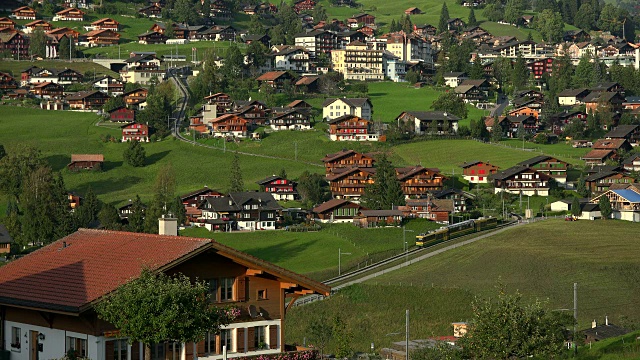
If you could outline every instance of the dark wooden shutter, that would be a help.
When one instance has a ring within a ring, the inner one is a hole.
[[[193,347],[194,347],[192,342],[188,342],[190,343],[185,343],[186,350],[186,354],[187,358],[188,358],[193,355]]]
[[[269,345],[270,349],[277,349],[277,345],[278,343],[277,338],[278,330],[278,326],[274,325],[270,325],[272,326],[269,326]]]
[[[205,340],[203,340],[197,343],[197,353],[198,357],[200,357],[204,356],[206,352],[205,347]],[[208,334],[207,336],[209,336]]]
[[[246,277],[238,277],[236,283],[237,288],[236,291],[236,300],[239,301],[244,302],[246,298]]]
[[[243,328],[238,328],[236,331],[236,345],[237,351],[238,353],[242,353],[246,352],[245,347],[244,337],[245,329]]]
[[[257,345],[255,341],[255,327],[251,327],[247,329],[248,333],[248,352],[255,351]]]
[[[139,342],[135,342],[131,344],[131,359],[134,360],[140,360],[140,347]]]
[[[105,359],[108,360],[114,360],[114,341],[106,341],[105,344]]]

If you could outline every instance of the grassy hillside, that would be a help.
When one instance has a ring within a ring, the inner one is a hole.
[[[0,61],[0,72],[6,72],[10,73],[14,76],[20,76],[20,72],[31,66],[36,66],[49,69],[60,69],[71,68],[83,74],[88,73],[92,74],[95,72],[97,76],[104,75],[110,75],[116,77],[120,76],[117,73],[103,66],[90,61],[82,62],[66,62],[51,60],[45,60],[41,61]]]
[[[209,41],[195,42],[184,44],[173,45],[169,44],[140,44],[136,41],[125,43],[119,46],[101,47],[95,47],[82,50],[86,57],[93,55],[102,58],[118,58],[125,59],[129,58],[129,54],[134,51],[156,52],[158,56],[168,55],[173,54],[186,55],[188,61],[192,61],[192,48],[197,48],[197,59],[202,60],[207,49],[225,49],[229,47],[229,42],[213,42]]]
[[[548,309],[569,309],[573,307],[573,283],[578,282],[578,304],[579,328],[587,328],[593,319],[602,320],[606,314],[612,323],[629,327],[640,322],[638,276],[640,269],[637,262],[640,250],[635,241],[640,225],[626,222],[612,221],[587,221],[569,222],[550,220],[516,228],[478,242],[458,248],[419,263],[371,280],[364,284],[348,289],[325,301],[292,310],[287,317],[288,338],[300,342],[308,335],[303,325],[317,314],[343,314],[354,335],[356,350],[367,351],[373,341],[378,348],[403,339],[402,334],[395,336],[384,336],[389,333],[403,331],[405,309],[411,309],[411,338],[424,338],[435,335],[452,335],[451,322],[470,320],[470,305],[474,296],[494,296],[496,284],[501,281],[510,292],[520,291],[526,299],[548,299]],[[359,317],[348,316],[350,311],[358,311]]]
[[[360,229],[350,224],[325,225],[321,231],[300,233],[283,231],[274,231],[243,233],[212,233],[202,228],[182,230],[180,235],[212,238],[222,243],[272,262],[290,270],[304,274],[321,281],[337,276],[338,270],[338,249],[351,255],[342,255],[341,259],[343,272],[363,266],[365,262],[376,261],[401,252],[403,248],[403,237],[401,228]],[[442,225],[420,219],[408,222],[406,228],[415,232],[406,234],[410,246],[414,233],[437,228]]]

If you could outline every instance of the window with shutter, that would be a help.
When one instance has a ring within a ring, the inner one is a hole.
[[[245,334],[245,329],[243,328],[239,328],[237,329],[236,330],[236,352],[242,353],[246,352],[245,345],[245,340],[244,342],[245,337],[244,332]]]
[[[251,327],[247,329],[248,333],[247,340],[248,338],[248,348],[247,350],[248,352],[255,351],[257,345],[255,340],[256,329],[253,327]]]
[[[269,348],[272,349],[277,349],[278,343],[277,339],[278,331],[278,326],[276,325],[273,325],[269,326]]]
[[[236,301],[246,301],[246,278],[244,277],[239,277],[236,282],[237,286],[236,291]]]

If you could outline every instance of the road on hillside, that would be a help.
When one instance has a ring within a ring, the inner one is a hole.
[[[508,104],[508,97],[505,95],[499,92],[497,102],[498,102],[497,106],[492,109],[490,113],[490,117],[500,116]]]
[[[168,72],[171,80],[182,94],[182,98],[178,101],[178,105],[174,114],[175,119],[174,126],[172,130],[172,135],[184,142],[192,144],[192,145],[226,152],[226,149],[200,143],[184,137],[179,131],[180,125],[186,114],[186,107],[189,101],[189,94],[185,79],[178,73],[179,69],[170,69]],[[234,152],[243,155],[271,159],[297,162],[312,166],[322,167],[324,165],[309,162],[274,156],[244,152],[234,150]]]

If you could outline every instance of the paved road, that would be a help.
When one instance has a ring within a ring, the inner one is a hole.
[[[500,116],[508,104],[508,98],[507,96],[503,94],[499,94],[498,97],[498,102],[497,106],[493,108],[490,112],[490,116],[494,117],[496,116]]]
[[[221,151],[226,151],[226,149],[197,142],[184,137],[179,131],[181,122],[185,116],[186,106],[189,100],[189,94],[184,79],[179,76],[176,76],[175,70],[169,72],[171,79],[182,94],[183,98],[180,104],[180,108],[176,110],[175,115],[177,120],[173,129],[172,130],[172,134],[182,141],[193,145],[216,150]],[[239,154],[249,156],[288,161],[293,161],[312,166],[322,167],[323,165],[315,163],[297,160],[288,158],[273,156],[237,151],[233,150]]]

